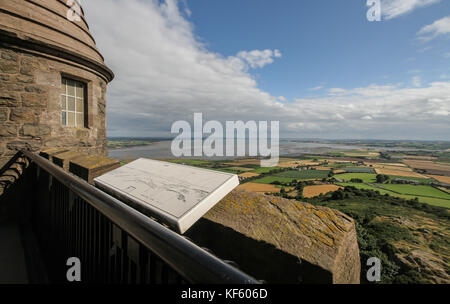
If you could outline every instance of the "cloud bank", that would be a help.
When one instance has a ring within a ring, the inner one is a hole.
[[[299,98],[289,101],[281,96],[277,97],[260,89],[256,80],[249,71],[254,68],[261,68],[283,58],[280,50],[237,50],[237,55],[228,57],[209,51],[197,38],[192,24],[183,14],[175,0],[169,0],[165,2],[129,0],[97,0],[84,2],[84,7],[91,30],[108,64],[116,74],[116,78],[108,87],[108,136],[169,136],[172,123],[178,120],[192,120],[194,112],[202,112],[205,120],[244,120],[280,120],[281,136],[300,138],[311,137],[334,138],[401,138],[450,139],[449,124],[450,82],[436,82],[416,88],[407,88],[397,85],[381,86],[376,84],[362,88],[324,88],[324,96],[317,98]]]

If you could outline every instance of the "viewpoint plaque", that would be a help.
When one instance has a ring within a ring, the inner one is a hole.
[[[166,162],[141,158],[94,179],[96,186],[108,193],[118,198],[146,215],[154,217],[175,228],[178,232],[183,233],[188,229],[208,211],[239,184],[237,175]]]

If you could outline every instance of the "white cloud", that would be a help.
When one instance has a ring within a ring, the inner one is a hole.
[[[381,0],[381,10],[382,14],[386,20],[392,19],[411,12],[419,8],[425,7],[439,2],[442,0]]]
[[[274,58],[278,58],[282,56],[280,51],[276,49],[272,51],[272,50],[267,49],[265,50],[242,51],[241,51],[237,54],[237,58],[240,58],[252,68],[261,68],[268,64],[270,64],[274,62]]]
[[[415,87],[420,87],[422,83],[421,82],[421,78],[418,76],[416,76],[412,78],[412,85]]]
[[[289,137],[362,138],[396,137],[401,138],[433,138],[450,139],[449,121],[450,103],[450,82],[433,83],[419,88],[403,88],[399,85],[373,85],[352,89],[334,88],[322,97],[296,99],[291,102],[282,102],[284,97],[274,96],[260,89],[256,80],[247,70],[247,62],[235,56],[226,57],[210,51],[196,38],[192,24],[184,17],[175,1],[169,0],[163,4],[158,1],[122,0],[98,0],[84,2],[84,7],[91,30],[108,64],[116,74],[116,78],[108,87],[108,136],[169,136],[172,123],[178,120],[193,120],[193,112],[202,112],[205,120],[280,120],[281,135]],[[282,55],[272,50],[272,59]]]
[[[382,138],[390,137],[405,138],[418,135],[426,138],[425,133],[431,138],[450,138],[443,134],[450,132],[448,122],[450,110],[450,95],[445,95],[450,93],[450,82],[436,82],[422,88],[402,88],[398,86],[381,86],[373,85],[366,87],[347,90],[345,94],[320,98],[299,98],[291,107],[303,110],[303,132],[308,129],[308,124],[321,125],[322,130],[330,132],[338,130],[347,134],[358,133],[363,137],[370,134]],[[345,117],[345,122],[339,121],[334,114],[338,112],[340,116]],[[433,136],[431,132],[438,132],[440,136]]]
[[[188,0],[180,0],[180,2],[183,6],[184,11],[187,16],[190,17],[191,17],[192,13],[188,6],[187,1]]]
[[[320,90],[324,88],[323,86],[317,86],[315,87],[307,89],[311,91],[316,91]]]
[[[433,23],[425,26],[417,33],[418,38],[423,41],[428,41],[442,35],[450,34],[450,16],[448,16],[441,19],[437,20]]]
[[[337,95],[346,93],[346,90],[341,88],[330,88],[328,91],[330,95]]]
[[[345,118],[342,114],[338,113],[335,113],[332,117],[333,119],[338,120],[345,120]]]

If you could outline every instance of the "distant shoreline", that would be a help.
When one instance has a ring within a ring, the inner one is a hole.
[[[330,139],[332,140],[318,139],[299,139],[281,138],[280,142],[302,143],[319,144],[329,144],[330,146],[337,145],[358,146],[362,148],[377,149],[385,150],[394,149],[398,150],[402,149],[409,150],[438,151],[450,151],[450,141],[438,140],[433,141],[413,140],[358,140],[348,139],[338,140]],[[169,142],[173,140],[172,138],[146,138],[132,137],[128,138],[124,137],[118,137],[116,138],[108,138],[107,141],[109,150],[115,150],[135,147],[148,146],[156,143]]]
[[[112,140],[108,139],[107,142],[107,147],[109,151],[118,150],[122,149],[139,147],[148,146],[158,143],[162,142],[164,140],[156,141],[149,141],[129,140]]]
[[[349,152],[351,156],[358,157],[362,157],[367,152],[371,152],[389,153],[393,158],[397,158],[401,154],[430,155],[443,157],[450,160],[450,155],[447,143],[416,143],[415,145],[410,142],[401,142],[401,144],[393,146],[387,143],[383,145],[379,143],[377,146],[368,146],[358,143],[336,143],[324,142],[318,143],[301,141],[285,140],[280,140],[279,151],[280,157],[296,157],[302,155],[329,155],[335,157],[345,157]],[[153,158],[173,158],[171,151],[171,140],[158,138],[151,140],[135,140],[117,139],[108,141],[109,156],[118,159],[134,159],[142,157]],[[193,157],[193,158],[213,160],[233,159],[237,157],[218,157]],[[244,156],[249,158],[249,155]]]

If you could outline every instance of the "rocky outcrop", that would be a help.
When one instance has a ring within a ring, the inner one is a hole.
[[[399,261],[410,268],[417,270],[426,279],[431,283],[438,284],[450,284],[450,276],[447,271],[449,266],[441,257],[433,253],[424,251],[417,249],[407,253],[401,253],[395,254]]]
[[[395,225],[403,229],[409,233],[410,237],[403,237],[396,240],[387,240],[389,244],[393,246],[395,258],[400,266],[407,270],[413,270],[419,274],[421,279],[421,283],[434,284],[450,284],[450,255],[449,246],[450,232],[448,220],[444,219],[428,217],[426,213],[411,214],[407,217],[403,216],[377,216],[371,222],[372,224],[391,225]]]
[[[245,271],[258,279],[262,279],[271,283],[359,283],[360,275],[360,259],[355,227],[353,219],[336,210],[291,200],[238,190],[235,190],[220,202],[185,234],[200,245],[213,249],[215,254],[222,258],[233,260]]]

